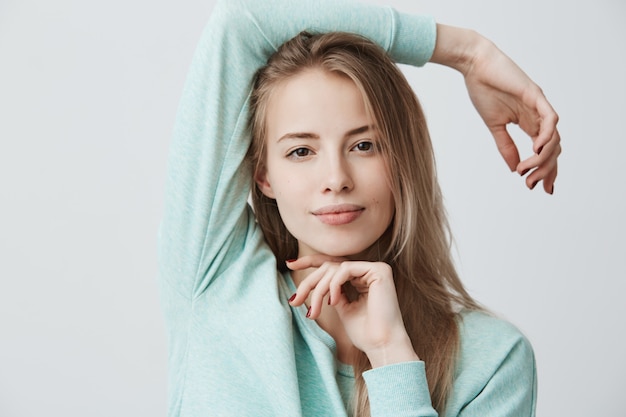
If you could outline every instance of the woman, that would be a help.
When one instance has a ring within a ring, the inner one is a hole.
[[[559,148],[555,116],[538,88],[511,63],[477,35],[434,25],[431,19],[398,15],[388,10],[334,2],[321,4],[274,2],[259,4],[218,3],[194,60],[179,112],[170,161],[165,218],[161,227],[162,294],[170,338],[170,416],[221,415],[285,416],[366,414],[371,407],[371,415],[532,415],[534,408],[534,361],[529,344],[512,326],[478,312],[457,314],[455,307],[478,309],[457,280],[447,253],[445,230],[425,128],[412,126],[404,137],[419,137],[422,143],[406,152],[395,148],[408,142],[390,135],[402,129],[389,124],[396,119],[379,114],[365,85],[368,77],[353,78],[299,65],[295,72],[270,86],[264,99],[262,73],[253,95],[255,147],[251,148],[258,192],[254,194],[259,222],[246,202],[253,171],[244,159],[250,142],[247,126],[251,80],[276,47],[304,29],[320,31],[341,30],[360,33],[383,45],[396,59],[419,66],[427,61],[460,62],[477,108],[502,144],[502,125],[516,119],[533,137],[538,155],[517,165],[514,154],[504,152],[505,159],[520,171],[536,168],[526,179],[529,186],[543,178],[545,191],[552,191]],[[359,201],[330,199],[310,210],[306,194],[290,195],[289,181],[303,181],[321,172],[327,172],[325,191],[337,196],[360,195]],[[319,111],[308,111],[310,124],[281,125],[286,121],[304,119],[285,116],[305,88],[307,96],[335,97],[329,102],[316,101]],[[466,67],[456,49],[469,50],[463,42],[481,45],[478,49],[496,57],[494,70],[507,72],[507,80],[485,83],[484,55],[476,54]],[[531,98],[529,107],[510,114],[494,108],[497,99],[522,104],[520,97]],[[415,227],[404,223],[417,214],[423,226],[432,223],[428,241],[420,242]],[[408,119],[420,122],[422,117],[416,102],[398,105]],[[326,131],[320,121],[345,111],[339,121]],[[320,222],[317,229],[296,212],[304,208]],[[395,178],[396,169],[408,169],[412,164],[424,172],[407,171]],[[348,280],[359,295],[340,290]],[[322,160],[322,168],[305,168],[310,162]],[[396,91],[410,101],[406,85]],[[283,267],[286,256],[300,258]],[[306,175],[292,175],[295,164]],[[353,359],[353,346],[361,353]],[[485,95],[484,88],[499,96]],[[406,184],[418,179],[423,185]],[[360,402],[352,404],[353,392]]]

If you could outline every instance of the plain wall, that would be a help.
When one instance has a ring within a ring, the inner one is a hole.
[[[156,234],[161,214],[167,150],[179,97],[195,46],[214,2],[156,1],[1,0],[0,15],[0,417],[51,416],[166,416],[166,343],[157,287]],[[538,416],[623,416],[626,337],[625,269],[623,265],[626,203],[622,158],[626,151],[623,123],[626,112],[626,44],[626,3],[616,0],[572,3],[564,0],[490,1],[432,0],[377,0],[408,12],[433,14],[439,22],[474,28],[493,40],[542,87],[559,114],[563,148],[554,196],[528,191],[519,176],[508,172],[488,132],[469,101],[461,75],[432,63],[421,69],[405,69],[426,110],[436,150],[441,181],[455,237],[455,254],[461,275],[472,295],[519,327],[531,339],[536,352],[539,380]],[[530,140],[516,133],[524,157],[530,154]]]

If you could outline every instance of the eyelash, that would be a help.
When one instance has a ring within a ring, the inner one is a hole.
[[[311,150],[307,148],[303,147],[300,147],[293,150],[287,154],[287,157],[293,159],[300,159],[305,158],[308,156],[310,156]],[[298,155],[298,151],[305,151],[308,153],[305,155]]]
[[[353,146],[350,150],[355,150],[364,153],[372,153],[376,151],[376,145],[373,141],[369,140],[362,140]],[[287,157],[291,159],[303,159],[311,155],[312,151],[311,149],[304,147],[299,147],[294,149],[287,154]],[[362,145],[366,145],[367,149],[359,149]],[[303,151],[306,152],[306,155],[298,154],[298,153]]]
[[[375,151],[375,145],[372,141],[366,140],[362,141],[361,141],[355,145],[352,149],[358,148],[357,149],[363,152],[371,152]],[[368,145],[368,149],[358,149],[360,145]]]

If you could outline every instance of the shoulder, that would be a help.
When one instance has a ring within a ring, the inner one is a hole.
[[[481,404],[490,408],[498,408],[497,404],[508,411],[512,408],[521,413],[515,415],[533,415],[536,392],[536,372],[534,352],[529,341],[519,329],[507,321],[481,311],[464,311],[459,314],[460,349],[456,367],[452,402],[448,405],[458,410],[478,408],[484,410]]]
[[[461,350],[478,351],[487,351],[494,352],[502,350],[508,350],[514,345],[522,344],[531,349],[529,341],[517,327],[505,320],[497,317],[487,312],[463,310],[458,316],[461,344]]]
[[[527,366],[534,367],[534,356],[531,344],[519,329],[507,321],[482,311],[462,311],[459,316],[460,353],[458,371],[481,369],[485,372],[494,372],[505,362],[512,362],[516,365],[523,367]]]

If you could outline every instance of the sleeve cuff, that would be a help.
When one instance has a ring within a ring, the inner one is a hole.
[[[433,409],[427,382],[424,362],[419,361],[394,364],[377,368],[364,372],[363,376],[367,386],[372,417],[413,415],[426,416],[437,416],[437,412]]]
[[[435,20],[432,16],[403,14],[392,9],[393,17],[393,39],[389,53],[394,57],[397,62],[417,66],[422,66],[428,62],[432,56],[435,47],[437,30]]]

